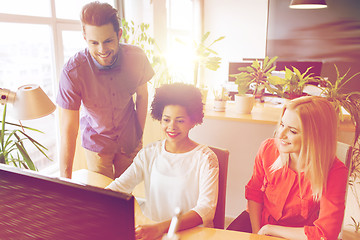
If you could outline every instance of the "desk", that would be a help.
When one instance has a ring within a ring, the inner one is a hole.
[[[230,239],[253,240],[285,240],[280,238],[266,236],[232,231],[201,227],[196,227],[191,229],[190,229],[179,232],[181,240],[215,240]],[[112,179],[98,173],[89,171],[90,170],[82,169],[73,172],[73,176],[72,181],[97,187],[104,188],[112,182]],[[135,224],[148,224],[154,222],[144,216],[141,211],[137,201],[135,201]],[[345,229],[343,232],[343,240],[352,240],[359,239],[360,233],[354,233],[353,231]],[[143,197],[143,185],[139,184],[136,188],[136,193],[133,195]]]
[[[265,236],[254,234],[245,233],[233,231],[222,230],[218,229],[201,227],[197,227],[190,229],[179,232],[181,240],[214,240],[231,239],[254,240],[280,240],[280,238]],[[98,173],[92,172],[85,169],[74,171],[72,181],[79,183],[86,184],[102,188],[106,187],[110,183],[112,182],[112,179]],[[151,223],[152,221],[143,216],[141,212],[140,207],[135,200],[135,225],[142,224]]]

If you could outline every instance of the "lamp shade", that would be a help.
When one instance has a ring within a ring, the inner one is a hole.
[[[326,4],[325,0],[292,0],[289,7],[295,9],[316,9],[327,8],[327,4]]]
[[[34,84],[30,84],[19,87],[16,93],[15,99],[13,103],[13,118],[21,120],[28,120],[43,117],[55,111],[56,107],[54,104],[40,87],[40,86]]]

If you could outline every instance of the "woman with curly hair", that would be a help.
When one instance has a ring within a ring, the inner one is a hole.
[[[211,227],[216,208],[218,192],[218,177],[219,171],[217,157],[207,146],[197,143],[189,138],[188,133],[195,125],[203,123],[203,105],[200,91],[195,86],[179,83],[161,85],[156,91],[151,107],[151,114],[154,119],[160,121],[162,130],[166,139],[149,144],[138,153],[130,167],[118,178],[113,181],[107,188],[117,191],[131,193],[137,184],[144,180],[146,200],[145,204],[142,208],[144,215],[157,223],[137,226],[135,230],[136,239],[156,239],[167,232],[176,207],[180,208],[182,213],[179,230],[191,228],[201,224]]]
[[[347,168],[336,156],[337,132],[338,120],[334,107],[326,98],[315,96],[308,96],[295,99],[285,104],[277,130],[276,138],[267,140],[262,143],[255,159],[254,171],[251,179],[245,188],[245,196],[248,201],[248,209],[232,222],[227,229],[268,235],[290,239],[307,239],[311,240],[320,239],[336,240],[340,231],[344,214],[347,177]]]

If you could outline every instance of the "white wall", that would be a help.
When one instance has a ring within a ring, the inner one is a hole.
[[[275,124],[264,124],[253,122],[246,122],[242,121],[210,119],[205,118],[202,125],[194,127],[189,134],[191,139],[197,142],[213,146],[228,149],[230,154],[229,158],[226,199],[225,216],[233,218],[237,217],[240,213],[246,209],[245,186],[251,178],[252,174],[255,156],[262,141],[272,136],[275,129]]]
[[[232,61],[240,61],[244,58],[265,58],[266,37],[268,0],[204,0],[204,32],[210,31],[210,37],[217,38],[225,35],[225,39],[215,44],[213,48],[219,55],[222,59],[221,67],[215,72],[210,70],[205,70],[204,74],[206,81],[211,81],[211,85],[215,84],[219,85],[228,79],[228,63]]]

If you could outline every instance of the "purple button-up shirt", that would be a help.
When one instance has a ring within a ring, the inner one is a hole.
[[[60,79],[59,90],[57,98],[57,104],[62,108],[72,110],[77,110],[81,109],[80,123],[80,127],[82,134],[82,146],[87,149],[95,152],[110,153],[124,152],[128,153],[132,152],[139,143],[142,137],[142,130],[138,120],[133,99],[133,95],[136,91],[137,87],[145,83],[151,79],[154,74],[153,70],[144,52],[139,48],[135,46],[124,44],[120,44],[120,50],[116,61],[110,68],[106,67],[97,66],[87,49],[76,54],[66,63],[61,74]]]

